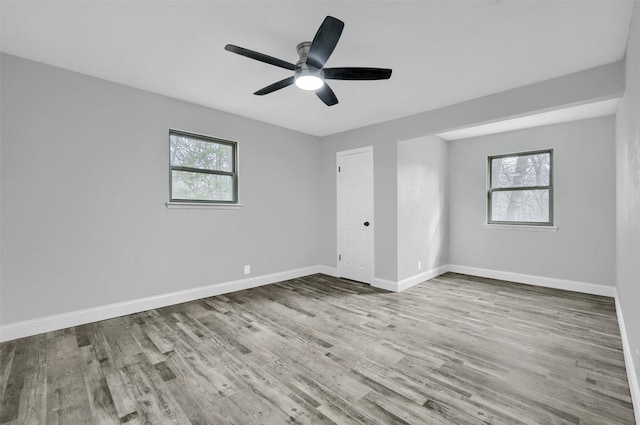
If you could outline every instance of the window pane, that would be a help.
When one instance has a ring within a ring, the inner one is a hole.
[[[233,201],[233,177],[225,175],[218,175],[180,171],[172,170],[172,199],[191,200],[228,201]]]
[[[219,171],[233,172],[233,146],[193,138],[178,134],[170,134],[170,143],[171,165]]]
[[[492,159],[491,163],[492,171],[492,179],[491,186],[494,188],[519,187],[528,186],[548,186],[550,181],[550,152],[518,156],[514,156]]]
[[[549,190],[532,190],[500,191],[492,192],[492,201],[491,205],[492,209],[492,221],[538,222],[549,222]]]

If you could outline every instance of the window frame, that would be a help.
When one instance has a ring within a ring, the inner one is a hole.
[[[222,139],[216,137],[178,130],[170,129],[169,134],[169,203],[184,203],[210,205],[238,205],[238,143],[234,141]],[[171,135],[176,135],[190,138],[205,142],[227,145],[232,147],[232,171],[212,170],[192,167],[176,166],[172,165],[171,156]],[[228,201],[223,200],[183,199],[173,197],[173,171],[179,171],[203,174],[231,176],[233,184],[232,193],[232,200]]]
[[[543,149],[539,150],[510,153],[506,154],[492,155],[488,156],[487,164],[488,168],[487,177],[487,224],[522,226],[533,226],[550,227],[554,226],[554,202],[553,179],[554,173],[553,168],[554,162],[553,153],[553,149]],[[504,192],[523,191],[526,190],[549,190],[549,221],[545,222],[517,221],[497,221],[492,219],[492,196],[493,192]],[[538,154],[549,153],[549,185],[529,186],[498,188],[492,188],[493,174],[492,160],[509,157],[518,157]]]

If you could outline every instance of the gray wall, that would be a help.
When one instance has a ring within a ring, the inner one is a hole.
[[[632,18],[626,53],[626,88],[624,97],[619,105],[616,117],[617,221],[617,261],[616,265],[617,279],[617,289],[637,376],[640,382],[640,177],[640,2],[636,1]]]
[[[614,286],[615,266],[615,182],[614,117],[598,118],[516,131],[449,142],[450,234],[450,260],[451,264]],[[489,229],[484,226],[486,222],[486,186],[487,156],[492,155],[544,149],[554,148],[554,220],[559,229],[556,233]]]
[[[316,265],[319,257],[317,245],[318,229],[319,142],[318,138],[7,55],[2,55],[1,94],[1,192],[2,196],[0,306],[2,324],[244,278],[243,264],[251,264],[252,276]],[[172,128],[235,140],[239,142],[241,210],[168,210],[164,205],[168,197],[168,130]]]
[[[405,279],[446,264],[448,252],[447,237],[448,202],[447,189],[447,143],[434,135],[398,142],[397,165],[397,253],[398,281]],[[416,265],[421,260],[421,271]]]

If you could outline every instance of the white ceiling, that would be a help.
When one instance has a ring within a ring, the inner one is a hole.
[[[458,1],[254,1],[14,1],[1,0],[1,51],[318,136],[322,136],[406,116],[623,59],[633,4],[631,0],[562,1],[488,0]],[[231,43],[296,63],[296,43],[311,40],[326,14],[345,21],[343,36],[326,66],[368,66],[393,68],[393,76],[387,81],[334,81],[330,82],[341,103],[328,108],[315,95],[292,86],[266,96],[253,96],[254,91],[290,75],[289,71],[226,52],[223,45]]]

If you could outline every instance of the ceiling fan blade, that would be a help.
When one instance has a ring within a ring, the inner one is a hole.
[[[323,86],[315,92],[318,97],[328,106],[332,106],[338,103],[338,99],[333,91],[326,82]]]
[[[255,92],[254,95],[258,95],[260,96],[268,94],[286,87],[292,85],[295,80],[294,76],[284,79],[265,87]]]
[[[357,67],[342,67],[338,68],[326,68],[323,70],[325,79],[344,80],[372,80],[389,79],[392,73],[392,69]]]
[[[306,62],[309,65],[317,69],[322,68],[332,53],[336,46],[343,30],[344,26],[344,22],[331,16],[327,16],[319,28],[312,42]]]
[[[256,60],[269,64],[283,68],[291,70],[295,70],[296,66],[295,65],[280,59],[264,54],[234,45],[228,44],[225,46],[225,50],[250,58]]]

